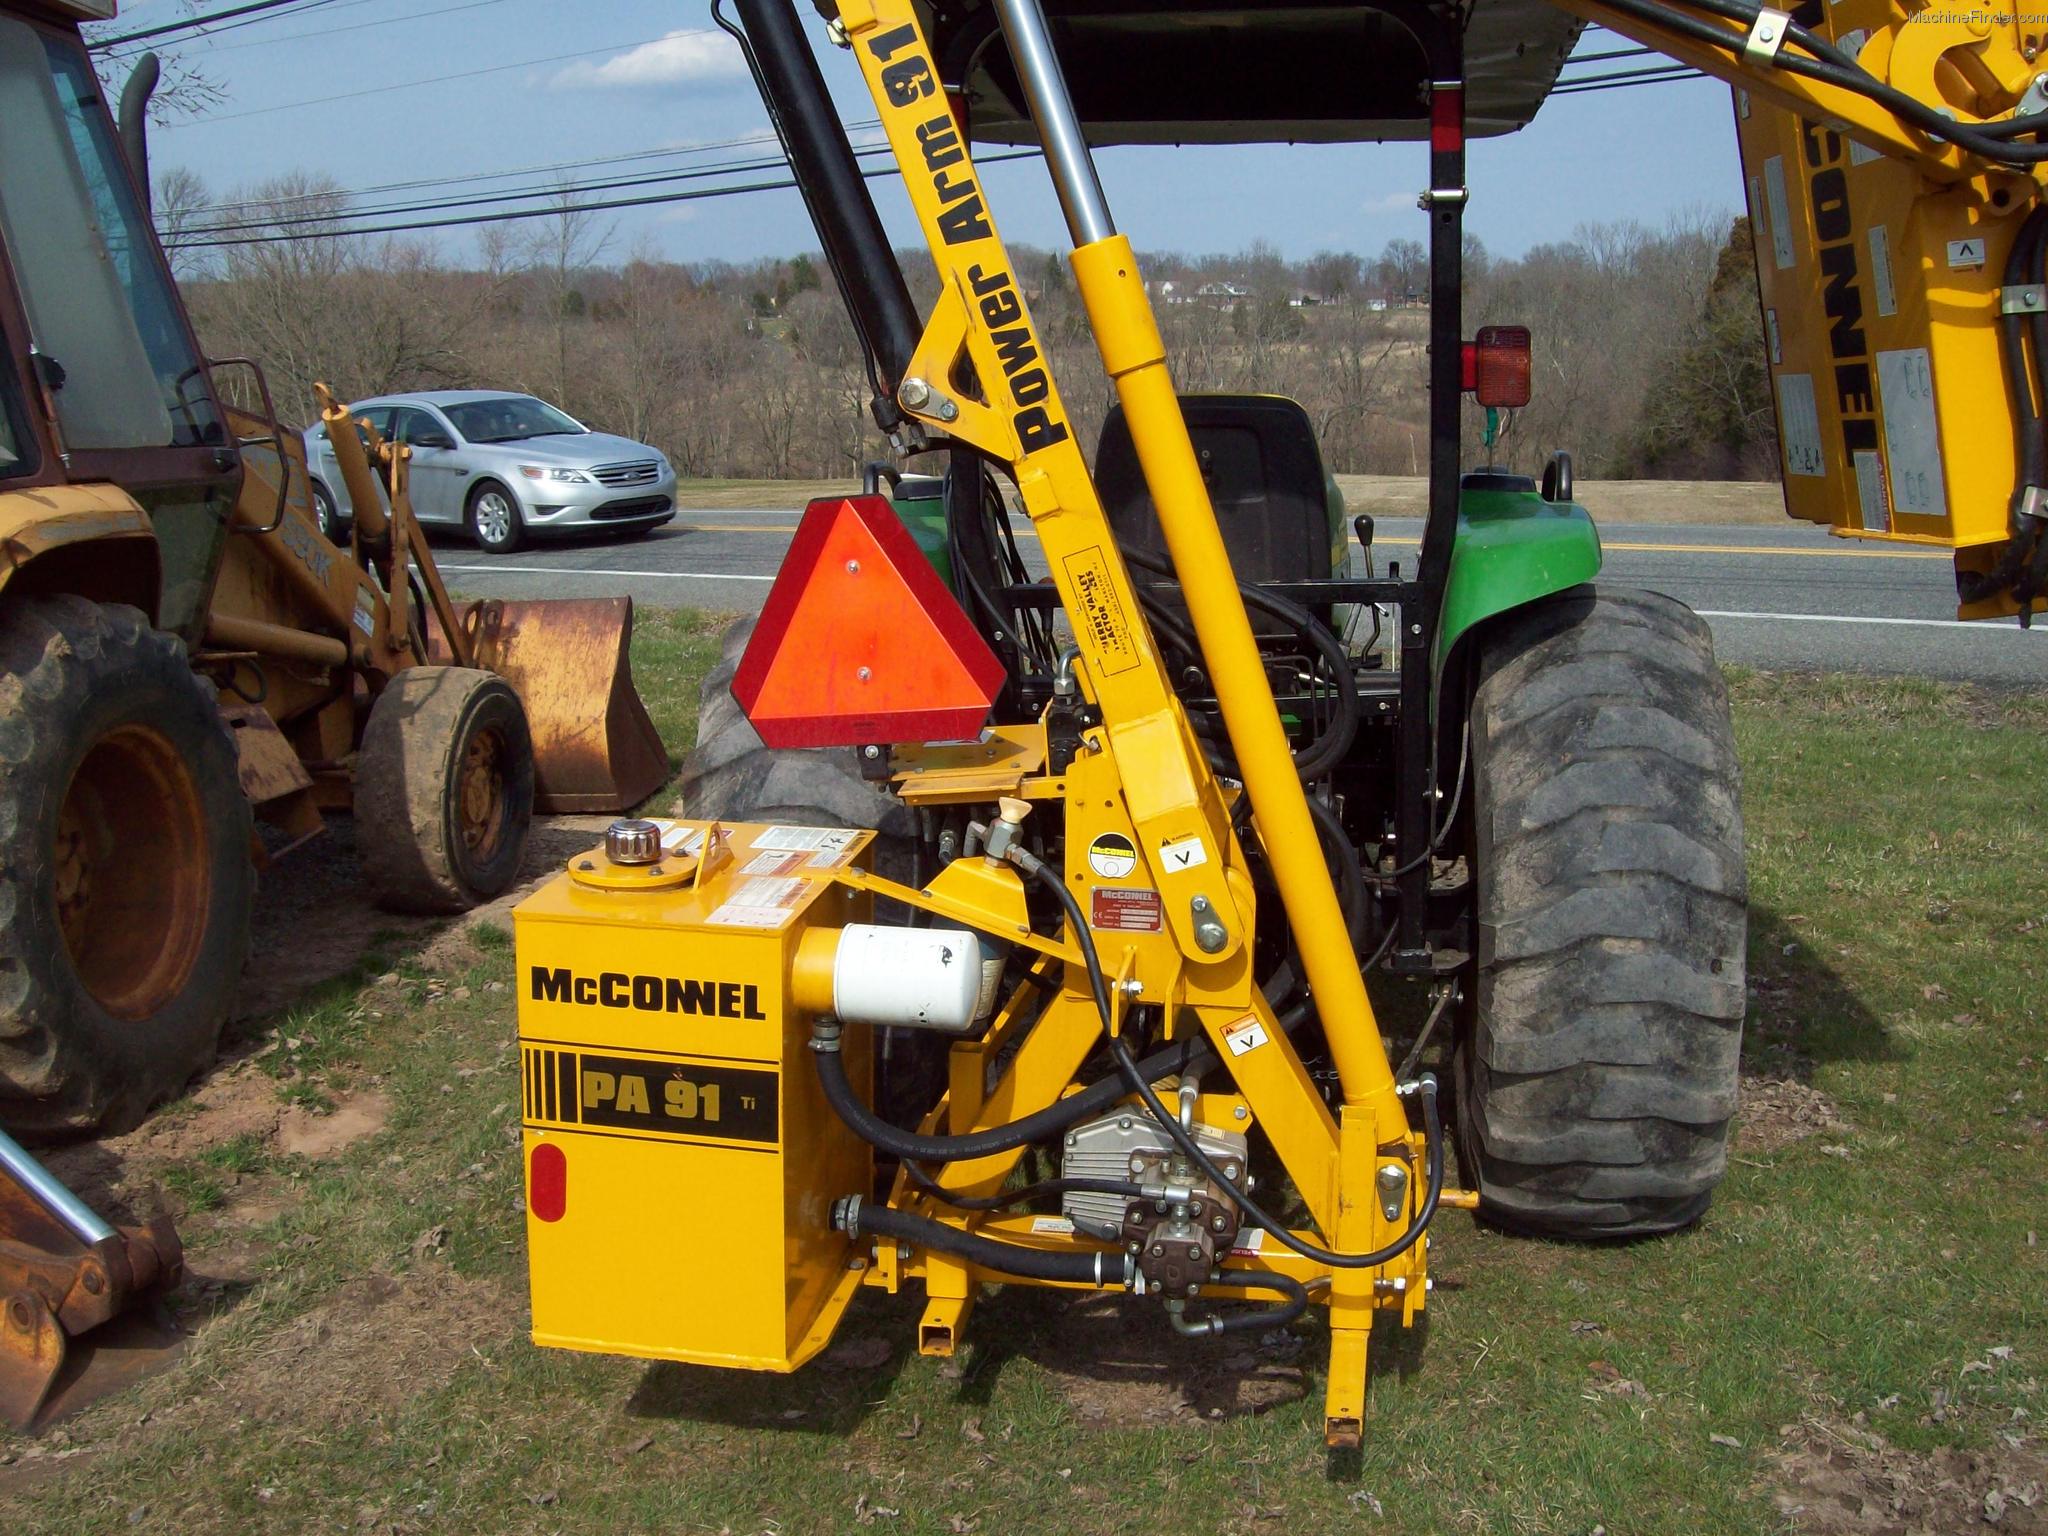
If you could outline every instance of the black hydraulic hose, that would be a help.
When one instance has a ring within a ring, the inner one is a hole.
[[[1238,588],[1247,606],[1262,611],[1296,631],[1319,653],[1330,670],[1337,693],[1337,716],[1323,732],[1294,758],[1297,772],[1304,780],[1318,777],[1343,760],[1355,736],[1361,713],[1352,661],[1334,634],[1307,609],[1251,583],[1239,581]],[[1125,549],[1125,560],[1157,575],[1176,580],[1177,574],[1170,561],[1145,550]]]
[[[993,1240],[926,1217],[867,1202],[856,1196],[841,1200],[834,1210],[834,1225],[856,1238],[872,1235],[952,1255],[986,1270],[1027,1279],[1106,1286],[1128,1284],[1129,1260],[1122,1251],[1088,1250],[1042,1250]]]
[[[905,1160],[900,1165],[912,1182],[950,1206],[967,1211],[993,1211],[1028,1203],[1037,1199],[1070,1193],[1086,1193],[1112,1195],[1128,1199],[1141,1198],[1145,1192],[1142,1186],[1132,1181],[1084,1177],[1063,1177],[1046,1180],[986,1197],[968,1196],[945,1188],[915,1161]]]
[[[857,1135],[879,1149],[906,1162],[939,1163],[972,1159],[1018,1149],[1050,1138],[1078,1120],[1110,1110],[1127,1092],[1118,1077],[1107,1077],[1035,1113],[998,1127],[957,1135],[926,1135],[903,1130],[879,1118],[863,1103],[847,1077],[836,1037],[814,1029],[812,1049],[816,1071],[828,1104]],[[1134,1065],[1158,1078],[1184,1072],[1198,1058],[1197,1042],[1189,1039],[1165,1047]]]
[[[1229,1178],[1160,1099],[1121,1036],[1108,1032],[1112,1015],[1107,990],[1093,938],[1078,905],[1058,873],[1034,859],[1022,867],[1058,896],[1083,954],[1093,996],[1103,1021],[1109,1053],[1129,1091],[1137,1096],[1177,1148],[1219,1188],[1227,1190],[1246,1217],[1286,1247],[1309,1260],[1335,1268],[1377,1268],[1402,1254],[1422,1237],[1439,1204],[1444,1176],[1444,1152],[1435,1078],[1426,1074],[1419,1082],[1427,1155],[1427,1182],[1424,1200],[1405,1232],[1382,1248],[1359,1254],[1343,1254],[1306,1241],[1265,1210]]]
[[[1308,1304],[1307,1287],[1293,1277],[1275,1272],[1221,1270],[1211,1277],[1209,1284],[1249,1289],[1256,1288],[1280,1290],[1288,1299],[1277,1305],[1240,1312],[1214,1315],[1206,1319],[1200,1330],[1215,1335],[1248,1331],[1264,1331],[1287,1326],[1305,1314]]]
[[[1773,67],[1864,96],[1929,137],[1998,164],[2027,168],[2048,159],[2048,145],[2015,145],[2004,137],[2048,128],[2048,113],[1980,128],[1955,122],[1912,97],[1879,80],[1807,29],[1793,24],[1787,37],[1809,51],[1806,55],[1784,48],[1774,58]],[[1741,53],[1745,39],[1656,0],[1609,0],[1617,11],[1731,54]],[[1753,24],[1760,8],[1749,0],[1694,0],[1697,7],[1745,24]]]
[[[2014,399],[2020,465],[2014,505],[2016,512],[2027,489],[2048,484],[2048,436],[2035,395],[2043,386],[2044,342],[2048,342],[2048,315],[2028,316],[2012,312],[2000,316],[2010,388]],[[2041,249],[2044,231],[2048,231],[2048,208],[2037,208],[2030,213],[2016,237],[2005,268],[2004,285],[2009,288],[2040,282]],[[2034,354],[2031,367],[2026,351],[2030,328]]]

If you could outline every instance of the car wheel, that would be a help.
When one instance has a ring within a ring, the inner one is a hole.
[[[345,541],[346,534],[333,499],[325,487],[315,480],[311,486],[316,522],[320,533],[331,542],[340,545]]]
[[[516,500],[501,484],[485,480],[471,492],[467,510],[467,520],[472,537],[481,548],[492,553],[511,553],[525,544],[525,532]]]

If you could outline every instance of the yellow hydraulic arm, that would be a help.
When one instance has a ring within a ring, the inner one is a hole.
[[[2042,202],[2048,131],[2048,21],[2005,0],[1987,6],[1947,0],[1903,11],[1886,0],[1835,0],[1784,12],[1746,0],[1556,0],[1565,9],[1732,83],[1778,416],[1788,512],[1844,535],[1954,548],[1962,617],[1994,617],[2038,610],[2048,587],[2048,429],[2042,425],[2048,279]]]

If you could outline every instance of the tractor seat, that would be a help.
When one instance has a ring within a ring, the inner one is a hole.
[[[1324,579],[1343,574],[1348,548],[1343,529],[1341,499],[1326,472],[1309,418],[1297,401],[1277,395],[1181,395],[1181,406],[1237,579],[1260,583]],[[1120,405],[1106,418],[1096,456],[1095,481],[1109,522],[1121,548],[1165,554],[1164,539]],[[1254,615],[1254,625],[1263,631],[1271,622]],[[1184,607],[1177,593],[1167,600],[1176,609]]]

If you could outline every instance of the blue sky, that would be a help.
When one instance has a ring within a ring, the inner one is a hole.
[[[707,0],[329,0],[301,15],[292,8],[178,49],[225,87],[228,99],[207,118],[172,123],[153,134],[154,163],[196,171],[216,197],[284,172],[322,172],[350,189],[428,177],[490,173],[660,148],[711,145],[765,131],[766,118],[734,49],[711,29]],[[1500,254],[1567,237],[1580,222],[1635,218],[1654,225],[1675,212],[1739,210],[1743,194],[1726,86],[1695,80],[1552,99],[1524,132],[1473,145],[1468,226]],[[1426,172],[1419,145],[1106,150],[1102,174],[1118,223],[1142,250],[1230,252],[1263,238],[1292,258],[1335,247],[1374,254],[1391,238],[1424,234],[1413,200]],[[794,192],[774,191],[619,213],[615,254],[643,245],[674,260],[743,259],[790,254],[815,244]],[[1011,241],[1059,244],[1064,232],[1041,166],[1024,162],[987,170],[998,222]],[[824,47],[826,73],[847,121],[873,118],[851,59]],[[898,239],[915,237],[905,200],[893,182],[878,182],[877,200]],[[119,26],[145,26],[185,14],[175,0],[124,4]],[[645,162],[586,171],[585,176],[641,174]],[[440,239],[459,257],[474,237],[461,230]],[[698,150],[698,164],[759,150]],[[1581,52],[1623,44],[1595,31]]]

